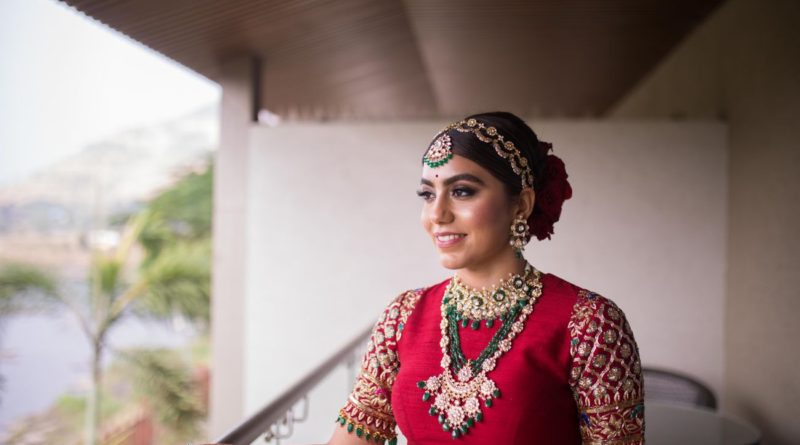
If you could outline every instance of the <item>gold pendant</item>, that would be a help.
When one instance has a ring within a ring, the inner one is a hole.
[[[450,347],[451,337],[453,341],[458,341],[457,321],[458,317],[454,303],[450,302],[453,297],[453,280],[445,291],[441,308],[442,318],[440,325],[441,335],[440,345],[442,352],[441,366],[442,372],[416,384],[424,393],[421,399],[426,402],[433,398],[433,405],[429,409],[429,414],[438,416],[438,420],[445,432],[449,431],[454,439],[466,434],[475,423],[483,420],[481,409],[481,400],[487,408],[493,406],[493,399],[500,397],[500,392],[494,381],[488,378],[486,374],[493,370],[499,357],[510,350],[513,339],[522,331],[527,317],[532,313],[534,305],[541,295],[542,287],[540,278],[541,273],[531,267],[530,273],[526,273],[525,289],[527,298],[520,298],[502,319],[502,325],[484,350],[475,361],[466,358],[458,345],[452,351]]]
[[[483,415],[481,411],[481,401],[487,407],[492,407],[493,399],[499,397],[500,393],[493,380],[489,379],[483,371],[474,377],[469,363],[460,369],[454,380],[451,370],[447,369],[438,375],[429,377],[424,383],[425,394],[423,400],[433,399],[433,406],[430,412],[433,416],[438,413],[438,419],[444,431],[450,431],[454,438],[467,433],[472,426],[483,419]]]

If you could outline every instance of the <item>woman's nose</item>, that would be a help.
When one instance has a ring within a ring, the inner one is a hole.
[[[434,200],[431,205],[430,212],[430,217],[432,223],[439,224],[444,224],[452,222],[453,217],[447,197],[440,194]]]

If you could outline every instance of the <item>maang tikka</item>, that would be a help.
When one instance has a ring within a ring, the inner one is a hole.
[[[442,133],[431,145],[427,151],[423,159],[426,164],[432,168],[435,168],[448,162],[453,156],[451,149],[452,145],[452,141],[449,135]]]

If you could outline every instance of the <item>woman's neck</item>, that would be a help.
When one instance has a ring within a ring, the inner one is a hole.
[[[511,251],[510,255],[504,254],[493,260],[479,265],[458,269],[456,272],[461,282],[470,287],[478,289],[485,288],[489,288],[498,284],[510,274],[523,274],[526,263],[525,259],[519,258]]]

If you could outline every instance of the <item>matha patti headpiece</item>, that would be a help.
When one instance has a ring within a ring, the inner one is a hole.
[[[464,133],[471,132],[481,141],[491,145],[499,156],[507,160],[514,172],[521,178],[522,188],[533,188],[534,178],[529,163],[512,141],[506,139],[497,132],[496,128],[489,126],[489,127],[473,118],[469,118],[449,125],[440,132],[441,134],[431,145],[422,160],[429,166],[433,168],[443,165],[449,161],[453,155],[451,150],[452,142],[447,132],[451,130],[455,130]]]
[[[450,136],[444,133],[433,142],[427,151],[424,157],[424,162],[432,168],[440,166],[448,162],[453,156],[451,149],[452,143]]]

